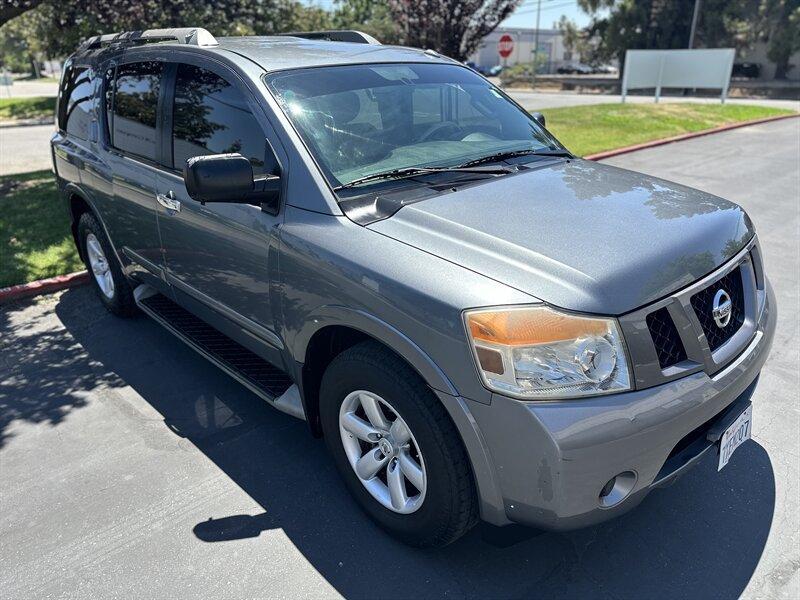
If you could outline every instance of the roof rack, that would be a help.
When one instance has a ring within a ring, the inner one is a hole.
[[[156,29],[141,31],[133,31],[95,36],[87,40],[80,46],[80,50],[93,49],[112,44],[143,44],[164,41],[172,41],[181,44],[200,46],[215,46],[219,44],[212,34],[203,28],[172,28],[170,29]]]
[[[365,33],[354,30],[324,30],[322,31],[281,33],[276,35],[296,37],[312,40],[320,40],[341,42],[360,43],[378,45],[382,45],[377,39]]]

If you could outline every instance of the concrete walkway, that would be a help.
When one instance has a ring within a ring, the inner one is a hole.
[[[340,482],[322,442],[308,437],[305,424],[270,408],[148,318],[117,319],[104,310],[88,286],[0,308],[0,596],[7,598],[93,597],[196,598],[600,598],[800,598],[800,447],[798,318],[800,121],[786,120],[619,157],[613,163],[670,178],[743,202],[755,222],[762,242],[767,269],[780,303],[777,339],[754,398],[754,441],[742,446],[720,474],[712,455],[671,487],[652,493],[639,508],[618,520],[575,532],[541,534],[504,549],[485,543],[477,530],[446,549],[425,552],[409,549],[385,536],[357,509]]]
[[[505,90],[518,102],[528,110],[537,110],[548,108],[614,103],[621,103],[621,96],[613,94],[581,94],[569,92],[543,92],[511,89]],[[800,112],[800,100],[789,100],[746,98],[730,98],[725,102],[733,105],[740,104],[765,106],[793,110]],[[719,98],[671,96],[662,96],[661,103],[686,102],[693,103],[720,104]],[[637,96],[628,96],[626,102],[637,104],[650,104],[654,102],[653,97]]]
[[[46,125],[39,125],[4,127],[0,128],[0,175],[5,175],[51,168],[51,162],[49,141],[55,129],[54,123]]]
[[[0,86],[0,98],[15,98],[45,96],[57,96],[58,88],[58,83],[50,80],[44,81],[33,81],[23,80],[21,81],[16,81],[10,86]]]

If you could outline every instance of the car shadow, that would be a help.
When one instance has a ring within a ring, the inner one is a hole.
[[[306,424],[272,409],[146,317],[123,321],[105,314],[86,286],[63,293],[56,308],[57,317],[95,365],[131,387],[164,417],[164,426],[196,447],[264,510],[251,514],[211,514],[186,534],[211,544],[258,537],[263,531],[280,528],[315,569],[345,597],[442,597],[509,598],[513,597],[586,598],[739,597],[760,560],[772,523],[776,488],[771,461],[765,449],[753,441],[740,447],[730,465],[718,474],[711,455],[670,488],[655,491],[634,511],[618,519],[591,528],[565,533],[515,531],[509,540],[486,535],[486,529],[477,528],[448,548],[422,551],[406,547],[381,532],[352,502],[327,455],[324,442],[310,437]],[[86,310],[103,316],[86,323]]]

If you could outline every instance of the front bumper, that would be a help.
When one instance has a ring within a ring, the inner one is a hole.
[[[687,469],[712,447],[708,442],[692,445],[689,451],[678,453],[693,432],[705,438],[704,425],[712,425],[732,403],[748,401],[771,346],[776,322],[775,296],[767,283],[765,301],[752,339],[742,352],[722,369],[710,376],[704,371],[643,390],[579,400],[528,403],[494,394],[490,405],[469,402],[472,423],[481,440],[490,473],[476,473],[484,518],[497,525],[512,522],[559,530],[583,527],[617,516],[636,506],[652,488],[664,485]],[[602,505],[599,494],[607,481],[623,472],[635,473],[635,483],[626,498],[609,509]]]

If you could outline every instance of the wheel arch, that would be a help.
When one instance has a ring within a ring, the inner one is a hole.
[[[83,254],[82,245],[78,237],[78,225],[81,215],[88,212],[93,215],[100,225],[107,238],[116,257],[120,264],[124,264],[121,260],[115,244],[109,232],[105,222],[88,193],[74,183],[69,183],[65,186],[64,193],[70,218],[70,229],[77,249],[82,260],[86,258]]]
[[[298,377],[302,399],[308,422],[314,435],[322,435],[319,427],[318,394],[322,373],[333,358],[347,348],[362,341],[373,340],[381,344],[404,360],[432,389],[456,396],[458,392],[451,381],[423,349],[393,326],[364,311],[341,306],[325,306],[311,314],[305,319],[305,324],[295,338],[291,347],[294,359],[298,365]]]
[[[479,498],[481,518],[495,525],[503,525],[508,523],[498,482],[487,445],[465,399],[460,397],[454,385],[428,354],[408,337],[391,325],[363,311],[340,306],[327,306],[309,315],[291,346],[298,368],[296,377],[308,423],[314,437],[322,436],[319,418],[319,385],[325,369],[335,356],[356,343],[369,340],[376,341],[398,356],[412,368],[432,390],[449,415],[460,437],[469,458]]]
[[[65,194],[67,206],[70,218],[70,228],[74,243],[82,260],[86,261],[83,255],[83,250],[78,238],[78,223],[82,214],[89,212],[99,218],[87,196],[79,187],[73,184],[68,184],[65,189]]]

